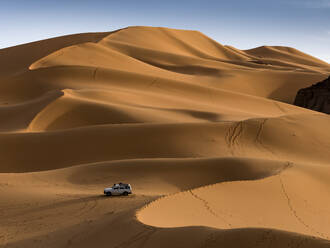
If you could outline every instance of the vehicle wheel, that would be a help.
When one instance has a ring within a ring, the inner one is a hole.
[[[124,192],[123,195],[126,196],[128,195],[128,192]]]
[[[107,196],[111,196],[112,195],[111,192],[107,192],[106,195]]]

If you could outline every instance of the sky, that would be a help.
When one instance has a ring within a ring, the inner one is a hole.
[[[173,0],[95,0],[91,1],[85,0],[0,0],[0,48],[8,47],[38,40],[75,33],[89,32],[110,31],[129,26],[157,26],[200,31],[224,45],[231,45],[239,49],[248,49],[264,45],[278,45],[294,47],[302,51],[322,59],[330,63],[330,0]]]

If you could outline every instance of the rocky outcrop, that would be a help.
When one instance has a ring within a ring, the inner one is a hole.
[[[321,82],[315,84],[309,87],[301,89],[298,92],[294,102],[294,105],[302,107],[321,112],[325,113],[330,114],[330,77],[325,80]]]

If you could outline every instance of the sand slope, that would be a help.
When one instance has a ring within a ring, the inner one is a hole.
[[[298,89],[308,86],[325,78],[330,74],[330,65],[318,59],[292,48],[266,46],[245,50],[223,45],[198,32],[163,28],[131,27],[112,32],[80,34],[55,38],[0,50],[0,247],[275,247],[330,247],[330,185],[329,181],[330,118],[326,115],[291,105]],[[103,188],[119,181],[130,182],[135,193],[127,197],[103,197]]]

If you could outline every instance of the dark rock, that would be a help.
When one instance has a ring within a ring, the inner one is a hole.
[[[301,89],[298,92],[294,102],[294,105],[302,107],[321,112],[325,113],[330,114],[330,77],[323,81],[315,84],[309,87]]]

